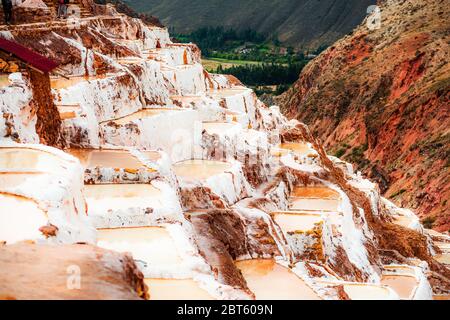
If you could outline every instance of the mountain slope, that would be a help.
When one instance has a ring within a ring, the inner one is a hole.
[[[174,27],[177,32],[190,32],[204,26],[226,26],[241,29],[250,28],[262,33],[277,37],[284,43],[297,47],[307,47],[316,48],[322,45],[332,43],[353,29],[356,25],[360,23],[366,14],[367,7],[377,1],[373,0],[349,0],[345,1],[327,0],[260,0],[256,2],[252,0],[230,0],[226,1],[218,0],[127,0],[126,2],[136,10],[158,16],[167,26]]]
[[[382,24],[380,29],[371,31],[364,22],[352,35],[341,40],[324,52],[304,69],[297,83],[279,99],[285,113],[305,122],[325,141],[328,151],[354,163],[370,177],[377,180],[384,194],[401,205],[412,207],[436,229],[446,232],[450,227],[450,129],[450,117],[449,88],[450,84],[449,47],[449,8],[445,0],[411,0],[407,1],[381,1]]]

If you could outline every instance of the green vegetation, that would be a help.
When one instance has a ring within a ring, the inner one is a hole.
[[[198,44],[202,51],[204,67],[210,72],[233,75],[240,79],[244,84],[253,88],[257,94],[269,93],[278,95],[287,90],[297,79],[302,69],[314,55],[307,56],[302,52],[297,52],[291,47],[283,47],[277,39],[267,40],[267,36],[252,30],[237,31],[231,28],[217,27],[203,27],[189,34],[175,34],[175,39],[180,42],[192,42]]]
[[[399,191],[395,193],[390,196],[391,199],[399,196],[406,192],[406,189],[403,189],[399,190]]]
[[[428,217],[426,218],[421,221],[423,225],[426,229],[432,229],[434,224],[436,220],[436,218],[434,217]]]

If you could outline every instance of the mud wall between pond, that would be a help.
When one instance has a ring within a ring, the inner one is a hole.
[[[48,73],[42,73],[32,69],[28,70],[33,95],[33,103],[37,118],[36,127],[36,131],[40,139],[40,143],[51,146],[60,148],[64,146],[64,144],[61,133],[61,128],[62,122],[58,110],[53,101],[51,90],[50,78]]]

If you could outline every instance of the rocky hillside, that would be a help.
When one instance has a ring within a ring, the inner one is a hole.
[[[370,31],[365,22],[350,35],[337,42],[306,67],[294,87],[280,98],[285,113],[308,124],[312,130],[322,138],[329,152],[355,164],[369,177],[377,181],[384,195],[402,206],[413,208],[429,226],[441,231],[448,231],[450,227],[449,203],[450,193],[449,159],[450,149],[449,74],[449,6],[446,0],[411,0],[407,1],[381,1],[381,28]]]
[[[260,0],[256,6],[253,0],[231,0],[227,1],[215,0],[127,0],[126,2],[138,11],[149,13],[158,17],[168,26],[174,27],[177,32],[190,32],[205,26],[217,26],[219,21],[221,25],[241,29],[251,28],[259,32],[278,37],[283,42],[296,47],[307,47],[316,48],[322,45],[332,43],[353,29],[364,18],[368,6],[376,2],[375,0],[356,0],[346,1],[324,0]]]

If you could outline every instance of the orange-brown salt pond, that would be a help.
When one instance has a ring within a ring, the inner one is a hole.
[[[62,77],[60,78],[52,78],[51,81],[51,88],[59,90],[62,89],[68,88],[82,82],[87,82],[106,78],[106,75],[100,75],[96,76],[78,76],[70,77],[67,79]]]
[[[44,151],[27,148],[0,147],[0,168],[21,172],[26,171],[33,171],[54,172],[58,168],[60,168],[65,165],[65,161],[53,154]]]
[[[335,191],[329,188],[325,187],[296,187],[293,192],[290,199],[290,210],[301,211],[303,210],[308,211],[330,211],[334,212],[338,211],[339,204],[340,200],[339,194]]]
[[[216,175],[223,173],[231,168],[231,164],[226,162],[206,160],[188,160],[173,164],[173,169],[176,175],[183,180],[188,180],[190,181],[195,180],[204,180]]]
[[[249,288],[255,295],[257,300],[319,300],[320,298],[304,281],[287,268],[278,264],[273,260],[255,259],[236,262],[236,266],[240,269],[247,283]]]
[[[295,154],[302,155],[306,155],[314,151],[309,147],[307,143],[297,143],[289,142],[287,143],[283,143],[279,145],[278,145],[277,149],[281,150],[285,150],[294,152]]]
[[[387,288],[379,286],[368,284],[347,284],[343,286],[345,292],[351,300],[383,300],[390,299],[391,295],[389,290]]]
[[[322,217],[320,215],[316,215],[304,213],[284,212],[277,212],[273,214],[274,220],[283,231],[287,233],[298,232],[304,232],[312,230],[317,226],[323,221]]]
[[[140,120],[138,119],[148,118],[167,112],[175,112],[180,110],[181,109],[161,108],[153,108],[151,109],[146,109],[140,110],[127,116],[112,120],[115,124],[120,125],[125,125],[133,121]],[[104,121],[106,122],[110,122],[109,119],[108,121]]]
[[[99,149],[70,149],[68,152],[80,160],[81,164],[86,168],[102,167],[109,168],[116,168],[139,169],[144,167],[144,164],[139,161],[133,154],[125,150]],[[160,158],[159,152],[145,151],[144,155],[148,160],[155,161]]]
[[[387,285],[397,293],[401,299],[410,299],[414,293],[418,285],[416,278],[414,276],[406,275],[395,275],[387,274],[382,276],[381,283],[383,285]]]

